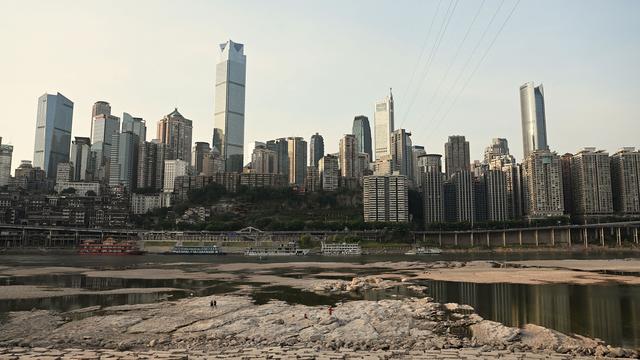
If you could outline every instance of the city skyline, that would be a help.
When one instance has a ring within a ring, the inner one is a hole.
[[[33,102],[41,93],[62,93],[74,102],[74,116],[72,136],[90,136],[91,116],[90,106],[96,101],[105,100],[112,104],[115,114],[131,112],[147,120],[150,127],[173,106],[184,110],[194,122],[194,141],[210,141],[213,130],[213,89],[211,85],[215,80],[214,67],[218,54],[217,44],[231,37],[249,46],[252,62],[248,68],[251,85],[247,90],[247,110],[245,146],[258,139],[301,136],[308,140],[311,134],[321,131],[327,140],[326,153],[336,153],[340,136],[350,131],[353,116],[361,114],[373,119],[373,105],[375,100],[384,97],[387,87],[394,86],[394,99],[396,103],[396,128],[405,128],[413,134],[412,139],[414,144],[425,146],[428,153],[440,153],[447,136],[458,133],[466,136],[471,146],[471,159],[481,159],[484,146],[494,137],[505,137],[512,143],[513,153],[519,161],[523,161],[519,146],[520,133],[520,112],[517,87],[528,81],[545,84],[547,131],[552,149],[559,153],[576,152],[582,147],[591,146],[614,153],[622,146],[639,146],[632,134],[635,123],[631,121],[637,110],[628,95],[636,92],[638,82],[629,81],[629,77],[612,70],[603,71],[608,76],[615,75],[604,87],[597,80],[603,76],[593,72],[583,73],[581,81],[571,84],[561,72],[550,71],[551,64],[547,63],[542,67],[524,66],[516,72],[512,67],[507,67],[506,74],[489,84],[481,79],[493,72],[499,63],[513,58],[503,58],[504,52],[516,45],[507,39],[523,32],[514,24],[528,12],[535,12],[530,3],[522,2],[484,63],[480,65],[478,74],[464,92],[447,121],[430,129],[430,120],[420,122],[421,107],[431,93],[445,95],[448,82],[455,79],[455,66],[452,71],[452,79],[445,77],[443,90],[430,89],[429,81],[419,94],[417,103],[412,104],[413,94],[405,89],[420,53],[420,45],[427,29],[416,28],[420,36],[402,44],[412,54],[406,59],[381,57],[376,66],[406,65],[402,73],[386,74],[375,78],[375,86],[362,91],[340,96],[339,106],[330,111],[313,107],[314,111],[302,112],[302,106],[320,98],[333,99],[328,95],[320,97],[313,92],[295,96],[301,102],[286,109],[265,105],[264,98],[275,100],[264,88],[275,84],[264,81],[265,76],[281,76],[289,79],[292,70],[301,69],[286,61],[279,66],[280,55],[266,48],[270,43],[250,31],[225,24],[219,31],[220,35],[189,32],[184,35],[207,41],[188,41],[184,44],[175,44],[178,48],[197,51],[208,68],[196,65],[195,69],[203,74],[197,78],[185,79],[184,84],[193,83],[194,89],[185,95],[176,96],[172,86],[163,87],[163,78],[155,77],[148,86],[160,88],[169,95],[159,96],[153,90],[131,96],[129,91],[119,91],[110,83],[98,90],[92,82],[78,75],[73,83],[52,71],[45,77],[39,69],[16,89],[5,89],[3,97],[15,105],[10,108],[10,118],[25,119],[3,133],[3,142],[14,146],[13,165],[32,158],[33,144],[29,144],[29,137],[20,137],[21,132],[32,133],[36,116]],[[120,74],[117,65],[136,68],[135,59],[127,59],[125,63],[101,59],[89,64],[92,69]],[[638,57],[638,48],[633,47],[621,52],[609,46],[610,53],[606,58],[605,64],[633,61]],[[180,73],[184,71],[175,60],[157,64],[170,81],[176,80],[172,72]],[[621,4],[601,10],[601,15],[610,22],[623,16]],[[451,18],[462,30],[467,24],[466,16],[476,9],[463,7]],[[347,66],[351,78],[358,79],[365,77],[372,79],[370,69]],[[67,57],[75,55],[81,50],[70,47],[62,51],[58,71],[63,71],[69,62]],[[98,34],[110,44],[121,42],[125,47],[130,41],[115,31],[111,34]],[[590,2],[583,6],[589,10],[584,18],[592,20],[599,3]],[[636,29],[637,25],[629,21],[617,35],[623,37]],[[488,15],[497,8],[497,4],[488,2],[478,21],[486,21],[482,16]],[[128,73],[130,81],[122,81],[125,86],[135,90],[137,74]],[[435,9],[435,3],[415,5],[430,15]],[[430,71],[436,84],[445,72],[437,67]],[[326,40],[314,44],[314,51],[326,50],[328,46]],[[611,40],[612,33],[595,36],[594,42]],[[15,26],[17,31],[28,32],[24,27],[8,20],[4,26]],[[505,19],[511,3],[505,3],[499,22]],[[464,112],[478,113],[474,120],[469,120],[459,114]],[[301,74],[305,78],[321,71],[310,68]],[[578,43],[574,48],[585,51],[593,45]],[[481,106],[469,106],[480,101],[487,101],[482,105],[496,108],[489,111]],[[540,51],[550,57],[553,52],[537,43]],[[610,102],[614,93],[620,95],[614,99],[624,106],[613,106]],[[47,13],[48,5],[34,14],[36,18]],[[219,3],[220,8],[233,13],[238,10]],[[29,63],[18,66],[18,73],[24,74]],[[606,66],[593,64],[586,58],[581,66]],[[365,45],[354,57],[360,58],[359,53],[367,54],[368,49]],[[613,127],[620,131],[603,131],[602,126]],[[155,104],[148,102],[148,97],[153,95],[158,99]],[[490,90],[478,94],[478,89],[488,85]],[[160,7],[159,12],[169,12],[173,7]],[[292,96],[291,91],[283,91],[277,96]],[[383,40],[395,46],[401,46],[384,36]],[[208,87],[202,91],[200,80],[208,82]],[[452,30],[448,35],[454,40],[459,34]],[[601,101],[584,101],[583,96],[599,99]],[[61,25],[51,32],[65,31],[65,26]],[[441,53],[439,59],[444,63],[448,55]],[[567,136],[563,129],[571,129],[573,136]],[[80,67],[71,69],[83,73],[86,69]],[[251,153],[245,149],[245,163]],[[443,15],[435,15],[436,25]],[[344,27],[343,19],[336,19],[337,23]],[[565,59],[557,65],[569,64],[569,60]],[[300,84],[305,90],[308,85],[301,80]],[[390,12],[395,20],[398,16],[397,12]],[[356,10],[348,8],[346,13],[351,14]],[[300,10],[294,3],[289,8]],[[500,95],[501,100],[487,94]],[[559,10],[566,9],[567,5],[561,5]],[[433,66],[441,66],[436,59]],[[321,116],[324,121],[313,121]],[[631,73],[631,78],[637,77],[637,73]],[[294,122],[296,118],[308,120]],[[19,6],[15,11],[25,11]],[[557,24],[551,20],[552,29]],[[290,131],[291,127],[295,122],[296,128]],[[257,16],[250,11],[249,17]],[[12,57],[4,60],[11,63]]]

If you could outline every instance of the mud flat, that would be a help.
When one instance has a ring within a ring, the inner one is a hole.
[[[521,328],[508,327],[499,323],[482,319],[470,306],[438,303],[429,298],[373,301],[352,301],[336,306],[331,315],[327,307],[296,305],[275,301],[262,305],[254,305],[247,296],[216,296],[217,307],[210,307],[210,297],[181,299],[176,301],[139,305],[127,305],[88,309],[84,318],[76,320],[68,314],[39,310],[9,313],[0,326],[0,354],[12,354],[12,348],[46,349],[50,350],[79,349],[90,352],[101,349],[112,351],[155,352],[162,353],[183,349],[184,353],[201,352],[214,355],[227,351],[244,351],[249,348],[259,352],[274,348],[337,352],[342,350],[368,352],[408,354],[413,351],[428,356],[426,351],[449,352],[449,358],[462,351],[483,352],[503,352],[493,354],[557,354],[564,357],[593,355],[615,357],[635,357],[639,354],[634,350],[606,346],[602,341],[575,335],[567,335],[542,327],[528,324]]]

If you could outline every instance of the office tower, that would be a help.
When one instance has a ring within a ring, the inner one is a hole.
[[[534,218],[554,216],[560,216],[564,213],[562,181],[560,158],[556,153],[548,150],[537,150],[530,153],[525,160],[523,181],[524,205],[525,214],[530,218]]]
[[[179,160],[165,160],[164,165],[164,175],[163,192],[173,192],[176,178],[180,176],[184,176],[188,175],[189,163],[183,160],[177,159]]]
[[[139,151],[139,139],[137,135],[132,132],[123,132],[112,136],[112,141],[110,161],[110,168],[108,185],[111,187],[122,185],[128,191],[135,189],[137,182],[138,159]]]
[[[523,208],[522,179],[521,175],[522,171],[521,166],[514,161],[511,156],[510,161],[502,162],[497,158],[491,161],[496,165],[490,167],[490,170],[498,170],[502,171],[505,177],[507,204],[507,213],[509,218],[514,219],[520,219],[523,215]]]
[[[613,213],[613,205],[611,179],[611,171],[609,154],[603,150],[597,150],[592,147],[586,147],[571,158],[571,175],[575,215],[607,215]]]
[[[391,155],[390,150],[391,145],[390,142],[391,134],[394,130],[394,103],[392,94],[390,90],[390,95],[384,99],[376,103],[375,108],[374,120],[375,130],[375,156],[376,160],[385,155]]]
[[[364,218],[365,222],[408,222],[409,218],[408,209],[408,189],[406,176],[398,175],[374,176],[365,176],[363,180],[363,196]]]
[[[412,165],[413,173],[412,177],[414,182],[417,186],[422,186],[422,171],[425,167],[426,159],[422,158],[426,156],[426,152],[424,146],[418,145],[413,145],[412,148]]]
[[[100,113],[94,116],[92,120],[91,146],[92,156],[95,160],[93,167],[94,174],[93,175],[94,179],[98,180],[104,183],[108,183],[110,166],[109,164],[112,146],[113,135],[120,133],[120,118],[109,114]]]
[[[89,137],[75,137],[75,139],[72,143],[70,157],[70,162],[72,163],[74,171],[74,176],[73,181],[88,181],[93,179],[93,163],[95,159],[93,159],[91,149],[91,142]]]
[[[157,142],[140,142],[138,153],[137,185],[136,187],[140,189],[153,189],[158,190],[162,189],[163,184],[161,180],[164,169],[164,159],[162,159],[162,150],[164,145]]]
[[[564,214],[574,214],[573,199],[573,188],[572,179],[571,160],[574,155],[570,153],[566,153],[560,157],[563,189],[563,198]]]
[[[276,152],[267,148],[266,144],[257,143],[252,153],[252,168],[255,173],[262,174],[277,174],[278,159]]]
[[[0,137],[0,187],[8,185],[11,175],[11,166],[13,149],[13,145],[2,144],[2,137]]]
[[[61,162],[57,164],[56,175],[56,184],[61,183],[65,183],[71,182],[74,176],[72,164],[68,162]]]
[[[493,138],[491,144],[485,149],[484,158],[484,163],[489,164],[493,158],[498,156],[509,155],[509,150],[508,143],[507,139],[501,138]]]
[[[422,195],[423,195],[424,213],[424,217],[425,225],[444,222],[444,191],[443,176],[440,166],[433,166],[427,165],[425,160],[425,165],[420,167],[423,169],[420,174]],[[422,155],[419,159],[427,158],[429,155]]]
[[[474,189],[473,178],[470,171],[466,170],[462,170],[455,173],[450,177],[455,187],[456,205],[456,220],[459,222],[468,222],[473,223],[475,219]]]
[[[338,189],[339,185],[340,170],[339,167],[339,161],[338,157],[330,154],[326,154],[318,163],[318,167],[321,185],[324,191],[334,191]]]
[[[301,137],[289,137],[287,139],[288,143],[289,183],[301,186],[304,184],[305,175],[307,164],[307,142]]]
[[[161,143],[165,144],[167,149],[166,160],[183,160],[190,164],[191,160],[192,136],[192,121],[183,117],[175,107],[173,112],[167,115],[157,123],[157,138]]]
[[[144,119],[136,117],[133,117],[129,114],[125,112],[122,118],[122,128],[121,132],[131,132],[138,136],[140,143],[146,142],[146,123]]]
[[[491,221],[505,221],[509,219],[507,188],[507,183],[505,173],[500,170],[487,170],[483,176],[484,184],[486,187],[486,213],[487,217],[486,220]]]
[[[521,118],[522,122],[523,150],[524,158],[526,158],[533,152],[537,150],[548,150],[545,109],[543,85],[535,86],[533,82],[528,82],[520,87]]]
[[[457,222],[458,220],[457,202],[456,197],[456,186],[452,179],[443,182],[444,207],[444,214],[445,222]]]
[[[635,215],[640,214],[640,151],[636,151],[634,147],[625,147],[616,152],[611,158],[611,165],[612,185],[614,205],[615,212],[622,215]]]
[[[409,181],[413,180],[413,154],[411,138],[410,139],[411,134],[404,129],[397,129],[391,133],[391,146],[392,172],[395,173],[406,176]]]
[[[314,192],[320,190],[320,185],[319,172],[318,167],[314,166],[307,166],[307,169],[304,183],[305,191],[310,192]]]
[[[277,160],[277,173],[284,176],[288,179],[289,177],[289,165],[288,146],[288,142],[286,138],[278,138],[280,139],[270,140],[266,143],[268,149],[276,152]]]
[[[34,151],[33,166],[38,167],[45,171],[46,175],[51,178],[56,177],[57,164],[61,162],[68,162],[71,142],[71,136],[73,112],[74,103],[58,92],[57,95],[44,94],[38,98],[38,105]]]
[[[453,136],[449,136],[448,141],[445,145],[445,165],[447,177],[451,177],[455,172],[462,171],[470,171],[470,157],[469,142],[465,140],[465,136],[455,135]]]
[[[309,144],[310,160],[310,166],[318,166],[318,162],[324,155],[324,141],[322,136],[317,133],[311,136],[311,139]]]
[[[474,222],[486,222],[488,218],[487,210],[488,206],[486,181],[484,176],[476,177],[472,175],[473,206],[474,208]]]
[[[93,105],[92,110],[92,118],[96,117],[98,115],[104,115],[108,116],[111,115],[111,107],[109,103],[105,101],[98,101]]]
[[[224,161],[227,172],[241,172],[243,168],[245,113],[246,56],[244,54],[244,45],[230,40],[220,45],[221,53],[220,60],[216,66],[215,101],[214,126],[220,133],[220,145],[219,150]],[[218,145],[214,140],[214,146]]]
[[[205,154],[211,153],[211,149],[209,143],[203,142],[196,142],[192,152],[191,163],[195,175],[200,175],[203,170],[203,161]]]
[[[209,153],[205,154],[203,160],[203,166],[202,175],[207,176],[214,176],[219,173],[224,173],[225,169],[224,166],[224,162],[219,152],[214,149]]]
[[[340,139],[339,146],[339,150],[340,172],[342,177],[356,178],[357,174],[357,143],[355,135],[351,134],[346,134]]]
[[[362,115],[359,115],[354,118],[352,129],[352,133],[355,135],[358,146],[358,153],[365,153],[369,155],[369,159],[373,160],[371,130],[368,118]]]

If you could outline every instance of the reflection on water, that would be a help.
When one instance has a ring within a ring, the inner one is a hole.
[[[640,287],[623,285],[575,285],[559,284],[537,285],[507,284],[482,284],[436,281],[428,281],[428,294],[440,302],[452,302],[468,304],[474,307],[481,316],[511,326],[522,326],[528,323],[536,324],[554,329],[564,333],[574,333],[602,339],[608,343],[636,348],[640,346]]]

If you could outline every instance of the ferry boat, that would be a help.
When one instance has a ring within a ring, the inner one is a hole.
[[[296,242],[290,242],[286,244],[282,244],[277,247],[271,247],[250,248],[246,249],[244,255],[247,256],[265,257],[268,256],[303,256],[309,254],[309,249],[300,249]]]
[[[442,253],[442,250],[438,248],[428,248],[420,247],[413,250],[411,250],[407,252],[405,252],[405,255],[437,255]]]
[[[223,255],[224,253],[220,251],[216,245],[204,246],[189,246],[175,245],[172,249],[168,254],[184,255]]]
[[[101,242],[94,240],[84,240],[78,248],[78,254],[81,255],[142,255],[143,251],[140,250],[135,241],[117,241],[111,238],[107,238]]]
[[[360,245],[356,243],[328,243],[322,242],[321,247],[321,255],[362,255],[362,249]]]

